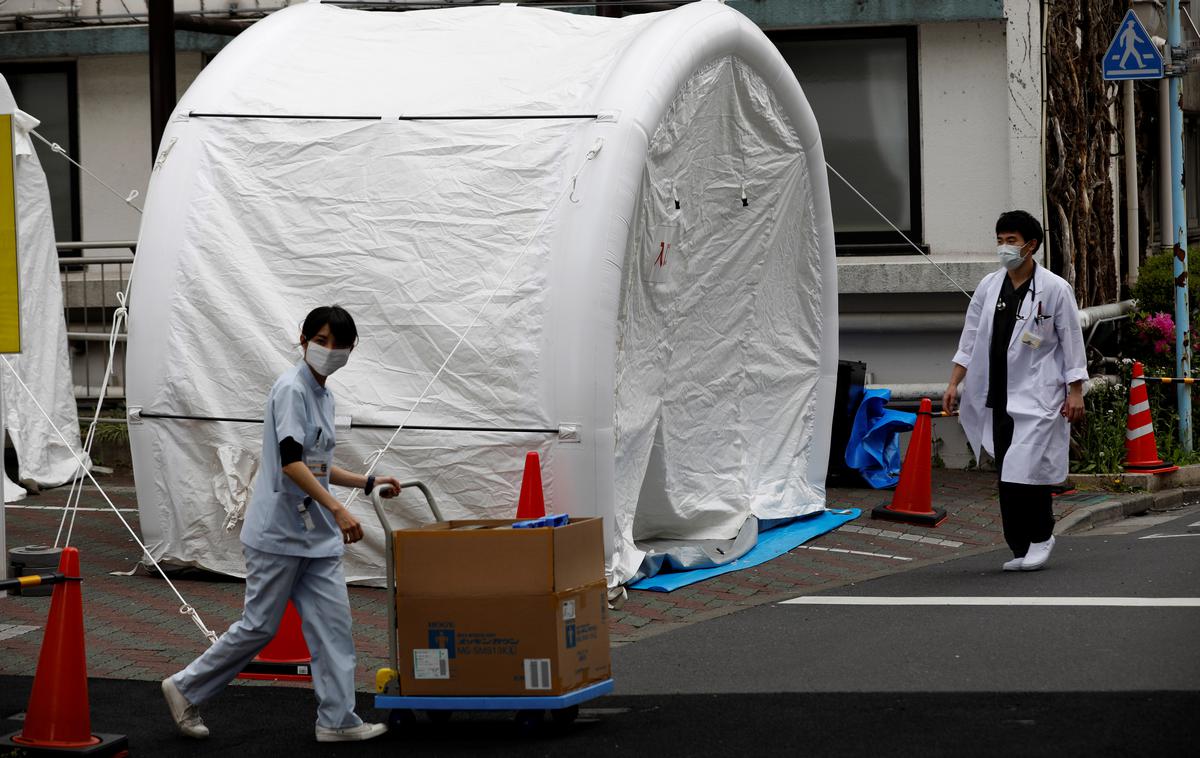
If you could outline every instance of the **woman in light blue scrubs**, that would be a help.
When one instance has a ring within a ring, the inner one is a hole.
[[[164,680],[161,686],[176,724],[184,735],[199,739],[209,735],[196,707],[218,693],[273,639],[290,598],[301,616],[303,633],[311,653],[314,689],[319,703],[315,734],[318,742],[356,741],[373,738],[387,731],[385,725],[365,723],[355,713],[355,653],[351,630],[351,614],[341,558],[345,545],[363,539],[361,523],[328,491],[329,484],[363,489],[369,495],[375,486],[388,486],[385,497],[395,497],[401,487],[395,478],[357,475],[332,464],[335,436],[334,396],[325,386],[327,378],[346,363],[357,340],[357,329],[350,314],[337,305],[316,308],[305,318],[300,339],[305,358],[279,377],[269,393],[266,406],[261,463],[241,534],[247,570],[243,617],[184,670]]]

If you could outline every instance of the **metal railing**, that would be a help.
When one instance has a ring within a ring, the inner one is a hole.
[[[57,247],[68,343],[70,350],[74,389],[76,401],[94,401],[99,397],[108,357],[108,344],[116,310],[119,306],[116,294],[125,289],[132,266],[136,244],[132,241],[112,241],[108,242],[59,242]],[[124,400],[125,338],[123,334],[118,336],[117,349],[107,397],[116,400]],[[89,255],[85,251],[124,250],[127,254]]]

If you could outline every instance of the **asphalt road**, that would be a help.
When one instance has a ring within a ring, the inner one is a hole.
[[[1014,574],[998,572],[1004,552],[975,555],[844,588],[806,602],[869,602],[873,605],[785,604],[755,608],[614,649],[617,694],[589,704],[570,728],[520,729],[509,714],[457,714],[446,724],[419,719],[369,744],[319,745],[312,740],[313,698],[306,688],[232,687],[202,710],[214,736],[200,743],[176,736],[155,683],[95,679],[90,683],[92,730],[126,734],[135,756],[280,755],[646,755],[817,755],[952,756],[1194,755],[1200,740],[1200,630],[1200,507],[1165,516],[1124,522],[1083,536],[1062,538],[1046,571]],[[0,676],[0,733],[18,729],[30,679]],[[368,693],[360,693],[360,714],[376,719]],[[1005,604],[912,605],[945,601]],[[1081,607],[1081,602],[1123,604]]]
[[[1019,598],[1136,598],[1153,603],[1165,598],[1200,598],[1200,527],[1188,527],[1200,521],[1200,507],[1193,506],[1163,518],[1129,519],[1112,529],[1059,538],[1048,567],[1038,572],[1000,572],[999,565],[1011,555],[1005,550],[979,554],[842,588],[823,595],[880,599],[879,603],[895,602],[893,598],[998,597],[1012,605],[778,605],[762,606],[615,649],[614,672],[618,694],[817,692],[1096,692],[1200,690],[1200,607],[1032,605]]]

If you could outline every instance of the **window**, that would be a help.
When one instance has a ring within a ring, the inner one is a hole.
[[[61,63],[0,63],[0,73],[7,81],[19,108],[41,120],[37,132],[51,142],[59,144],[73,156],[78,155],[75,63]],[[40,141],[34,139],[35,149],[47,177],[57,242],[80,240],[79,181],[78,170]]]
[[[827,29],[768,33],[796,75],[819,123],[827,164],[840,173],[912,240],[923,244],[921,214],[919,109],[915,27],[878,29]],[[838,253],[846,254],[913,253],[912,248],[887,223],[831,172],[829,182]]]

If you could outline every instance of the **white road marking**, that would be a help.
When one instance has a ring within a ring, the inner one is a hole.
[[[869,536],[873,536],[932,544],[954,548],[963,547],[963,542],[913,534],[906,534],[894,531],[882,530],[876,528],[856,526],[848,524],[839,527],[838,531],[862,534]]]
[[[1194,522],[1196,523],[1189,524],[1186,528],[1200,527],[1200,522]]]
[[[36,626],[9,624],[0,624],[0,640],[4,640],[14,638],[39,629],[40,627]]]
[[[781,604],[813,605],[876,606],[1082,606],[1105,607],[1200,607],[1200,598],[1178,597],[1154,598],[1126,597],[1064,597],[996,596],[965,597],[961,596],[933,597],[928,596],[910,597],[844,596],[802,596],[781,602]]]
[[[1157,534],[1147,535],[1139,538],[1139,540],[1152,539],[1177,538],[1180,537],[1200,537],[1200,533],[1191,533],[1187,534]]]
[[[42,510],[59,511],[63,510],[64,506],[19,505],[21,504],[6,504],[4,508],[9,509]],[[70,510],[76,510],[80,512],[112,512],[112,508],[78,507]],[[117,510],[121,512],[138,512],[138,508],[118,508]]]
[[[911,558],[887,554],[845,549],[802,545],[797,549],[803,549],[828,552],[858,555],[884,558],[903,561],[909,561],[914,560]]]

